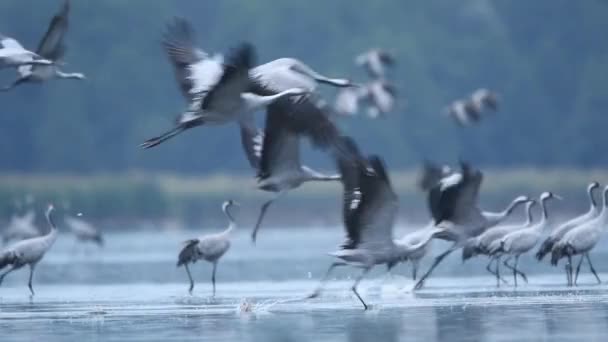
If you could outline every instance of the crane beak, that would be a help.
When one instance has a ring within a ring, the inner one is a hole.
[[[563,200],[563,197],[559,196],[560,195],[553,194],[553,197],[557,199],[558,200]]]

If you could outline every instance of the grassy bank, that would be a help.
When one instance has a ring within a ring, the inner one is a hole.
[[[23,207],[24,198],[28,195],[35,200],[37,208],[50,201],[72,211],[83,211],[93,220],[154,220],[166,218],[177,218],[188,221],[201,220],[209,210],[216,210],[220,202],[229,197],[248,203],[257,203],[253,208],[244,208],[245,215],[252,214],[263,199],[268,198],[268,194],[255,190],[255,180],[247,175],[212,175],[201,177],[160,174],[129,173],[125,174],[104,174],[87,176],[77,175],[22,175],[8,174],[0,175],[0,214],[5,221],[18,207]],[[483,191],[484,204],[498,208],[517,194],[536,195],[542,191],[549,190],[559,193],[568,199],[574,210],[586,206],[584,188],[590,180],[608,181],[608,170],[547,170],[522,168],[509,170],[486,170]],[[309,184],[290,194],[284,208],[292,207],[302,215],[310,211],[331,211],[330,215],[336,216],[341,188],[339,184],[326,184]],[[415,187],[417,170],[392,171],[393,183],[400,196],[403,213],[412,216],[424,216],[424,197]]]

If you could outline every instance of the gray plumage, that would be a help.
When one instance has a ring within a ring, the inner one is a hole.
[[[550,253],[554,245],[569,231],[583,223],[588,221],[598,216],[600,212],[601,206],[598,206],[593,195],[594,190],[599,188],[599,183],[593,182],[587,186],[587,193],[589,197],[590,205],[589,210],[585,213],[561,224],[551,232],[547,238],[543,242],[536,255],[537,260],[541,261],[544,257],[546,255]]]
[[[363,53],[355,58],[355,63],[364,68],[368,72],[369,76],[376,79],[385,77],[387,67],[395,66],[395,59],[392,53],[382,49],[375,48],[367,51]]]
[[[287,192],[298,187],[306,182],[315,181],[329,181],[340,180],[340,175],[325,175],[301,164],[300,157],[300,138],[298,133],[290,128],[290,123],[279,107],[270,106],[268,111],[259,160],[259,167],[257,175],[257,187],[261,190],[276,193],[277,195],[263,204],[251,236],[255,243],[260,226],[267,210],[272,203]],[[255,150],[260,148],[255,146],[248,149]],[[250,158],[256,158],[253,154]]]
[[[596,245],[600,239],[608,224],[608,185],[603,189],[603,201],[600,214],[594,218],[582,223],[568,231],[552,248],[551,264],[556,265],[562,257],[567,257],[569,267],[567,270],[569,274],[568,281],[568,285],[576,284],[576,280],[584,257],[587,261],[592,272],[596,278],[597,282],[601,283],[600,279],[592,265],[589,253]],[[573,279],[572,270],[572,257],[576,255],[582,255],[581,259],[577,267],[576,274]]]
[[[52,215],[54,207],[50,204],[45,215],[50,228],[45,235],[24,240],[15,243],[3,249],[0,253],[0,271],[10,265],[9,269],[0,275],[0,285],[8,274],[29,264],[30,271],[28,284],[32,297],[34,294],[32,283],[33,275],[35,268],[38,263],[44,256],[47,251],[51,248],[55,241],[58,233]]]
[[[216,290],[216,273],[218,261],[230,249],[230,233],[237,226],[229,209],[239,204],[231,200],[223,203],[222,210],[226,216],[229,222],[228,227],[220,233],[203,235],[195,239],[186,240],[184,246],[178,256],[177,267],[184,266],[190,282],[189,293],[192,293],[194,286],[194,282],[189,269],[189,264],[193,264],[199,260],[205,260],[213,265],[212,276],[213,296],[215,296]]]
[[[491,247],[489,251],[490,255],[496,255],[498,254],[507,255],[514,258],[514,265],[508,265],[508,259],[503,261],[505,265],[513,270],[514,286],[517,286],[517,274],[519,274],[527,281],[525,274],[518,269],[518,265],[519,257],[533,249],[539,241],[545,230],[549,227],[548,214],[546,202],[551,198],[562,199],[550,192],[544,192],[540,197],[539,201],[541,209],[541,219],[536,223],[526,228],[513,231],[507,234],[500,239],[500,244],[495,247]]]
[[[504,221],[516,207],[528,200],[527,196],[520,196],[513,200],[507,208],[500,212],[494,212],[482,211],[479,207],[479,192],[483,178],[482,172],[461,161],[461,171],[452,173],[438,182],[429,192],[428,201],[430,212],[435,224],[445,229],[435,237],[454,243],[450,248],[435,258],[434,262],[429,269],[420,279],[414,287],[420,289],[426,279],[443,259],[454,251],[462,247],[467,240]]]
[[[498,96],[496,93],[485,88],[479,88],[472,93],[470,100],[476,111],[480,113],[488,110],[495,111],[498,109]]]
[[[376,118],[381,117],[394,110],[397,95],[395,86],[391,83],[385,80],[374,80],[357,87],[343,88],[338,93],[334,102],[334,112],[338,114],[351,116],[357,114],[362,106],[365,106],[367,114],[370,118]]]
[[[204,125],[219,125],[237,121],[242,126],[254,126],[253,120],[250,114],[281,98],[289,96],[301,96],[307,93],[304,89],[292,88],[270,94],[263,95],[252,92],[252,83],[249,73],[255,62],[255,54],[254,47],[247,43],[240,44],[231,51],[225,59],[220,56],[211,57],[194,45],[194,30],[186,20],[176,17],[167,27],[163,41],[163,46],[174,69],[177,81],[183,94],[189,102],[188,109],[178,116],[175,127],[168,131],[141,144],[141,148],[150,148],[156,146],[188,129]]]
[[[485,88],[480,88],[473,92],[470,97],[452,102],[444,111],[446,115],[452,117],[459,126],[469,126],[480,122],[482,118],[486,115],[488,111],[496,111],[498,108],[498,96],[496,93]]]
[[[335,267],[349,265],[363,269],[362,273],[357,277],[351,289],[366,310],[368,307],[357,291],[357,286],[361,280],[374,266],[384,264],[390,269],[399,262],[407,260],[408,256],[430,240],[440,229],[432,229],[427,236],[416,244],[407,244],[397,240],[393,240],[393,228],[398,210],[398,199],[393,189],[384,163],[380,157],[373,155],[367,159],[368,165],[354,164],[338,159],[338,165],[343,178],[344,196],[343,217],[346,234],[346,240],[339,250],[330,254],[339,260],[331,265],[317,288],[308,298],[313,298],[319,296],[326,281]],[[353,153],[358,153],[356,146],[350,138],[342,138],[347,140],[344,146],[350,146]]]
[[[70,230],[74,235],[78,241],[83,242],[92,242],[96,244],[100,247],[102,247],[104,243],[103,235],[102,235],[101,231],[96,228],[91,224],[83,219],[75,217],[66,217],[65,221]]]

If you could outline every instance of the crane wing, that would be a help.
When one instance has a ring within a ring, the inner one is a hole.
[[[243,113],[239,120],[239,124],[241,137],[241,142],[246,156],[252,168],[256,170],[260,169],[260,164],[263,145],[264,137],[264,132],[255,125],[254,119],[252,113]]]
[[[223,57],[221,55],[211,56],[195,46],[195,31],[187,20],[177,17],[167,24],[166,29],[163,35],[162,45],[166,52],[169,59],[173,66],[176,78],[182,93],[186,99],[191,100],[196,95],[202,92],[208,91],[212,85],[217,83],[222,74]]]
[[[46,33],[40,42],[36,52],[39,55],[49,60],[58,60],[62,58],[66,50],[66,47],[64,43],[64,37],[68,28],[68,18],[70,7],[70,0],[65,0],[60,10],[52,19]]]
[[[251,69],[250,74],[251,78],[257,82],[263,89],[264,95],[270,95],[290,89],[297,88],[303,89],[309,92],[315,92],[317,85],[315,79],[303,71],[311,69],[306,66],[297,67],[302,63],[297,60],[292,58],[281,58],[267,63],[263,64]]]
[[[359,248],[366,249],[374,249],[383,248],[392,243],[393,236],[392,235],[393,227],[398,210],[398,199],[392,188],[384,163],[380,157],[373,155],[367,159],[374,172],[370,172],[365,168],[359,166],[359,187],[361,194],[361,199],[359,204],[348,220],[345,224],[348,237],[348,242],[343,247],[347,249]]]
[[[0,48],[25,50],[24,49],[24,47],[16,40],[10,37],[6,36],[0,33]]]
[[[357,209],[361,201],[360,178],[361,170],[348,159],[338,155],[335,159],[336,164],[341,176],[341,180],[343,185],[343,220],[345,227],[352,227],[352,215]],[[341,137],[342,142],[346,149],[348,149],[352,155],[356,155],[360,159],[364,159],[361,155],[358,147],[352,138],[345,136]],[[345,245],[355,244],[348,237]]]
[[[223,66],[223,72],[216,84],[211,87],[201,102],[201,108],[205,111],[217,113],[224,113],[230,111],[241,102],[241,94],[245,92],[251,88],[251,82],[249,78],[249,71],[255,62],[255,53],[254,48],[251,44],[243,43],[231,52]]]
[[[257,177],[260,178],[266,178],[275,173],[281,171],[285,172],[289,170],[299,170],[301,166],[300,162],[299,139],[298,133],[290,129],[289,117],[285,115],[280,106],[268,106],[261,156],[260,166]]]
[[[423,163],[417,183],[419,188],[424,191],[428,191],[438,184],[441,179],[447,176],[451,173],[448,168],[439,165],[426,159]]]
[[[429,207],[436,224],[439,224],[444,221],[449,221],[457,225],[468,226],[482,221],[482,215],[477,205],[478,199],[479,191],[483,178],[481,171],[471,168],[469,164],[461,161],[461,173],[456,173],[442,179],[429,193]]]

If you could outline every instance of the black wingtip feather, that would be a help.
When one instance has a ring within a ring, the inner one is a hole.
[[[185,241],[185,245],[184,247],[180,252],[178,258],[177,267],[181,266],[185,264],[190,263],[195,261],[196,253],[196,246],[200,240],[196,239],[192,239],[190,240]]]
[[[386,165],[383,159],[378,155],[371,155],[368,159],[368,161],[370,165],[378,176],[381,179],[388,184],[390,184],[390,178],[387,171],[386,170]]]

